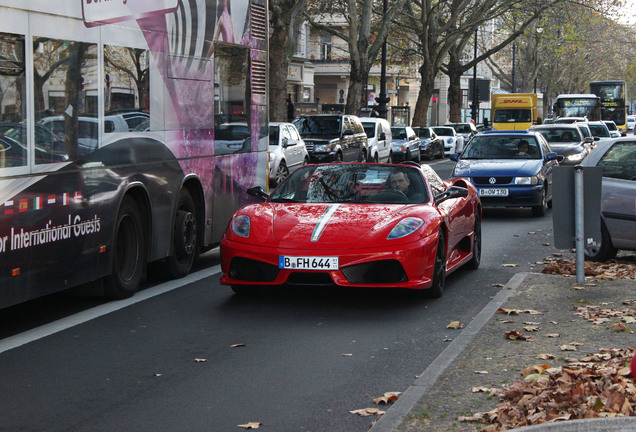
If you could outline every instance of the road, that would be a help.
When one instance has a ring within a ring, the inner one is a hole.
[[[0,376],[0,431],[240,431],[239,424],[261,422],[265,431],[367,431],[374,418],[361,417],[348,411],[374,406],[372,399],[390,391],[404,391],[461,330],[446,329],[451,320],[468,324],[516,272],[541,270],[534,264],[553,252],[551,212],[544,218],[533,218],[528,210],[488,210],[484,212],[482,265],[477,271],[461,270],[447,277],[447,290],[441,299],[419,299],[407,294],[374,290],[328,290],[276,291],[248,299],[235,296],[229,288],[218,284],[218,251],[208,252],[199,268],[208,277],[93,318],[90,312],[109,305],[91,296],[59,295],[0,311]],[[66,315],[72,319],[77,312],[88,316],[62,330],[40,338]],[[446,160],[431,163],[442,176],[447,178],[453,163]],[[7,342],[28,334],[34,341],[6,350]],[[175,281],[151,284],[142,294],[163,288]]]

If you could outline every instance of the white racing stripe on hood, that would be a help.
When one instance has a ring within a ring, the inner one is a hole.
[[[320,220],[314,229],[311,238],[312,242],[318,241],[324,230],[328,224],[331,218],[335,213],[341,204],[331,204],[322,216]]]

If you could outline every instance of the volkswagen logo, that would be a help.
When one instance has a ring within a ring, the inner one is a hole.
[[[489,183],[491,184],[495,184],[496,182],[496,178],[492,177],[490,178],[489,179]]]

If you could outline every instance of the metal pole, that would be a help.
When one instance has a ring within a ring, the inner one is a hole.
[[[476,124],[478,120],[478,116],[479,102],[478,98],[477,77],[477,63],[475,63],[473,73],[473,85],[472,104],[471,117]],[[474,55],[474,59],[478,58],[477,57],[477,37],[478,33],[476,28],[475,32]]]
[[[387,110],[388,112],[387,103],[391,100],[387,97],[386,86],[386,47],[387,43],[385,37],[382,45],[381,58],[381,67],[380,88],[380,92],[379,97],[376,98],[376,102],[378,103],[378,115],[382,118],[387,119]],[[383,13],[386,17],[386,15],[388,8],[387,0],[383,0]]]
[[[513,43],[512,50],[512,68],[511,81],[512,93],[516,93],[515,78],[515,59],[516,47],[516,43]]]
[[[575,224],[576,267],[576,281],[579,285],[584,283],[584,243],[584,194],[583,171],[582,166],[578,165],[575,167],[574,178],[574,202]]]

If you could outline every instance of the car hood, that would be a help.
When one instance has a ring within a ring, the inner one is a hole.
[[[303,135],[303,140],[306,141],[310,140],[317,143],[322,142],[327,143],[340,138],[336,136],[314,135]]]
[[[542,160],[484,160],[460,159],[457,164],[454,172],[456,177],[501,176],[530,176],[535,175],[541,170],[542,164]]]
[[[556,144],[550,143],[550,147],[552,151],[558,154],[568,154],[579,153],[585,150],[580,144],[576,143],[570,143]]]
[[[253,243],[254,239],[258,239],[260,244],[276,244],[287,248],[310,249],[351,249],[352,247],[381,246],[388,243],[393,244],[409,243],[438,230],[440,216],[436,209],[429,204],[407,205],[385,204],[336,204],[324,203],[310,204],[264,203],[248,206],[238,211],[236,215],[243,214],[250,216],[250,239],[245,239],[232,235],[229,229],[227,234],[235,241]],[[395,240],[386,240],[388,235],[398,222],[409,216],[415,216],[424,220],[424,224],[414,234]]]

